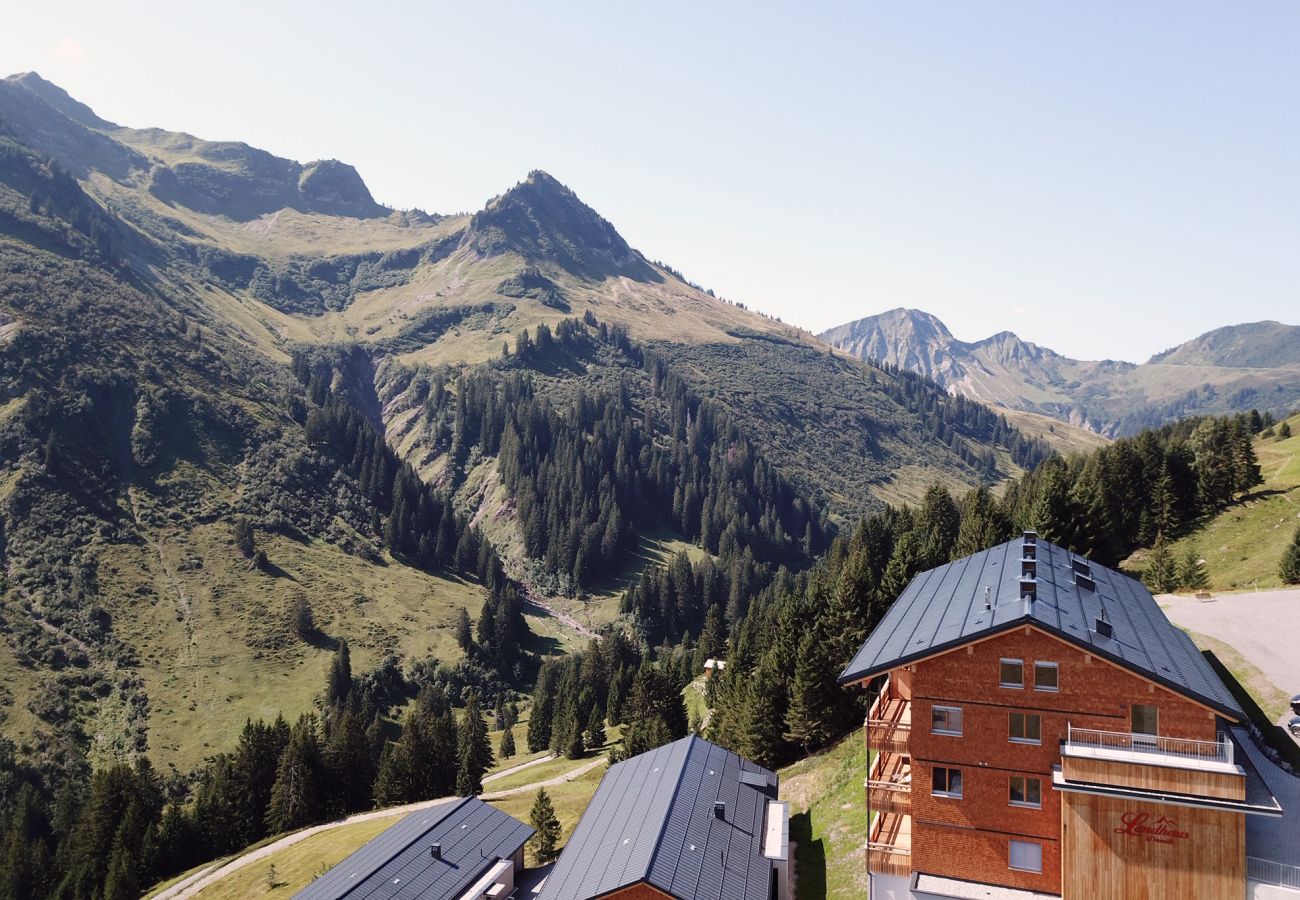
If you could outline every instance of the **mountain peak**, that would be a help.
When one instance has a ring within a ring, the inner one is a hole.
[[[71,119],[89,128],[102,129],[117,128],[115,124],[100,117],[87,105],[73,98],[66,90],[42,77],[39,73],[32,71],[12,75],[4,80],[34,94],[50,106]]]
[[[474,216],[464,241],[483,257],[512,252],[520,254],[531,264],[552,262],[573,274],[599,279],[611,275],[625,275],[642,280],[654,280],[657,274],[626,242],[609,222],[580,200],[574,192],[545,171],[533,169],[524,180],[489,202],[484,209]]]

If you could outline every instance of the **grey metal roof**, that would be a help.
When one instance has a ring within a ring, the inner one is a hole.
[[[534,829],[472,796],[409,814],[293,896],[295,900],[326,900],[375,898],[385,900],[454,900],[499,859],[511,857],[534,833]],[[434,859],[429,849],[435,843],[441,844],[441,859]]]
[[[1003,631],[1030,624],[1200,702],[1240,722],[1246,718],[1238,704],[1186,633],[1172,624],[1143,584],[1114,570],[1084,560],[1041,538],[1036,539],[1035,599],[1027,604],[1021,593],[1023,537],[916,575],[839,677],[842,684],[860,681],[916,660]],[[1114,633],[1109,637],[1096,633],[1095,622],[1104,611]],[[1075,571],[1085,563],[1094,587],[1079,583]],[[992,610],[986,609],[986,587]]]
[[[771,862],[762,853],[764,818],[768,800],[777,797],[777,775],[701,738],[690,736],[610,767],[544,886],[540,900],[587,900],[642,881],[680,900],[769,900]],[[725,821],[714,816],[714,803],[725,802]]]

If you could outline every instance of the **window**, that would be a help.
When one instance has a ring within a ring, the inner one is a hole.
[[[963,732],[963,714],[961,708],[936,706],[932,708],[932,733],[936,734],[961,736]]]
[[[1013,806],[1035,808],[1041,808],[1042,804],[1041,787],[1041,779],[1024,776],[1010,776],[1009,803]]]
[[[1011,742],[1037,744],[1041,743],[1041,718],[1038,714],[1010,713],[1010,719],[1009,738]]]
[[[1154,736],[1158,734],[1158,708],[1152,705],[1134,704],[1131,708],[1131,729],[1134,734]]]
[[[1010,840],[1009,865],[1011,869],[1036,873],[1042,873],[1042,848],[1040,844],[1032,842],[1016,840]]]
[[[1058,665],[1053,662],[1035,662],[1034,669],[1034,690],[1057,692],[1059,688],[1059,674]]]
[[[962,798],[962,774],[961,769],[940,767],[933,767],[932,772],[932,795],[957,799]]]
[[[1023,689],[1024,683],[1024,666],[1022,660],[1014,659],[1001,659],[1000,664],[1000,685],[1005,688]]]

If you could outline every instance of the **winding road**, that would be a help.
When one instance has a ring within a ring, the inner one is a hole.
[[[265,859],[275,853],[321,832],[355,823],[390,817],[394,817],[456,801],[458,797],[444,797],[402,806],[364,812],[295,832],[223,863],[219,862],[200,870],[153,896],[150,900],[185,900],[196,897],[201,891],[236,871]],[[497,792],[486,792],[479,795],[481,799],[488,801],[510,797],[573,780],[605,763],[607,758],[603,754],[558,776]],[[484,778],[485,785],[531,767],[553,760],[552,754],[492,774]]]

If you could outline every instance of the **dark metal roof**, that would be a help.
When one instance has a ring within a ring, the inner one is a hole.
[[[840,676],[840,683],[857,682],[936,653],[1028,623],[1206,705],[1239,722],[1247,717],[1187,634],[1173,625],[1141,582],[1101,565],[1088,563],[1092,583],[1078,581],[1077,559],[1068,550],[1039,538],[1035,542],[1034,599],[1027,601],[1022,596],[1022,554],[1026,541],[1020,538],[916,575]],[[1098,633],[1095,622],[1104,614],[1114,633],[1108,637]]]
[[[588,900],[643,881],[680,900],[768,900],[772,866],[761,850],[767,801],[776,797],[778,776],[708,741],[690,736],[610,767],[545,884],[540,900]],[[714,802],[725,802],[725,819],[715,816]]]
[[[370,900],[415,900],[455,900],[497,860],[510,857],[535,833],[532,828],[473,796],[411,813],[294,895],[294,900]],[[435,859],[429,850],[434,843],[441,844],[441,859]]]

